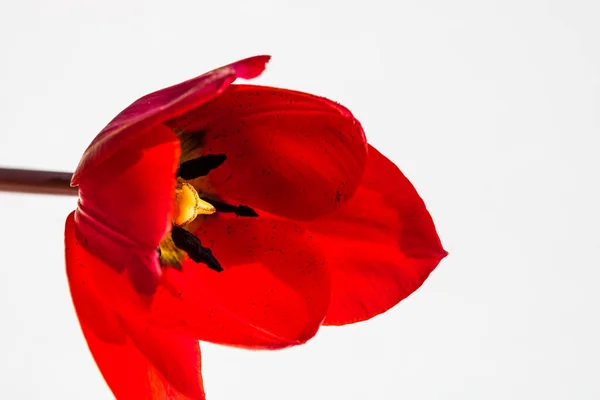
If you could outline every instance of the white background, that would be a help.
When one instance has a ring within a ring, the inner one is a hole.
[[[600,212],[598,142],[600,122],[600,4],[596,1],[448,1],[444,0],[362,1],[132,1],[29,0],[0,3],[0,165],[73,171],[85,146],[114,115],[141,95],[243,57],[265,53],[275,56],[258,83],[298,89],[326,96],[348,106],[363,123],[370,141],[400,166],[425,198],[449,255],[419,291],[386,314],[356,326],[323,329],[310,344],[281,352],[257,353],[203,344],[205,387],[210,400],[259,399],[383,399],[600,399],[599,290]],[[74,315],[65,278],[62,241],[64,218],[75,205],[75,199],[0,194],[0,396],[4,399],[110,399],[110,395],[89,354]]]

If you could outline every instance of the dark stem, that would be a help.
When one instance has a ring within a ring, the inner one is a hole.
[[[11,192],[37,194],[64,195],[69,196],[78,196],[78,188],[70,186],[70,181],[73,173],[51,171],[29,170],[22,169],[0,168],[0,192]]]

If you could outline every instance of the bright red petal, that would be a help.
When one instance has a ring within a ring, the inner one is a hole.
[[[88,250],[118,271],[126,270],[139,292],[149,294],[154,292],[161,272],[156,250],[160,241],[169,228],[170,214],[173,203],[175,186],[175,175],[178,167],[180,147],[176,135],[168,128],[162,125],[157,125],[144,136],[139,136],[122,149],[127,152],[126,156],[114,157],[111,161],[100,165],[80,182],[79,191],[80,201],[75,215],[77,239],[85,244]]]
[[[183,114],[214,98],[224,91],[236,78],[251,79],[261,74],[270,58],[269,56],[255,56],[219,68],[192,79],[147,95],[139,99],[124,110],[105,127],[90,145],[84,154],[72,178],[72,184],[77,185],[81,180],[82,176],[93,170],[115,153],[137,138],[146,134],[149,129],[156,125]]]
[[[157,323],[164,324],[199,339],[216,343],[251,348],[281,348],[303,343],[315,334],[324,318],[329,304],[330,290],[329,276],[320,253],[316,251],[312,238],[301,228],[292,223],[264,218],[241,218],[215,215],[196,225],[195,233],[219,260],[225,270],[218,273],[201,264],[185,263],[181,272],[169,268],[164,275],[165,285],[160,285],[155,297],[153,313]]]
[[[169,123],[173,128],[186,132],[204,132],[202,152],[206,154],[226,154],[227,162],[209,174],[210,186],[199,182],[204,191],[213,191],[226,201],[243,204],[294,220],[309,220],[335,209],[353,194],[360,182],[365,167],[367,150],[364,133],[360,124],[347,109],[326,99],[298,92],[267,87],[244,85],[231,85],[221,96],[191,112]]]
[[[162,329],[149,325],[142,314],[135,315],[129,312],[126,318],[120,314],[118,309],[111,308],[119,303],[105,301],[114,290],[109,280],[95,280],[94,269],[111,269],[91,255],[77,242],[74,232],[73,213],[67,219],[65,237],[67,273],[73,301],[82,329],[95,360],[106,381],[118,400],[201,400],[205,398],[202,383],[199,345],[195,340],[168,332]]]
[[[332,298],[325,325],[340,325],[366,320],[387,310],[419,288],[432,271],[447,254],[442,247],[431,218],[423,202],[412,185],[397,167],[374,148],[369,146],[369,155],[364,180],[355,195],[346,205],[335,212],[313,222],[308,227],[325,252],[332,279]]]

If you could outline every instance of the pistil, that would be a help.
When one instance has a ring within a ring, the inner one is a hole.
[[[177,187],[175,193],[175,198],[172,222],[177,226],[181,226],[191,223],[199,214],[207,215],[214,214],[216,211],[215,207],[206,201],[200,198],[195,188],[191,185],[178,179]]]

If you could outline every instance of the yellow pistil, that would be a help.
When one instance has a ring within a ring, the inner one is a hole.
[[[185,225],[193,221],[199,214],[208,215],[215,213],[216,211],[215,207],[200,198],[195,188],[189,184],[178,180],[175,194],[175,198],[172,222],[174,225],[181,226]]]

